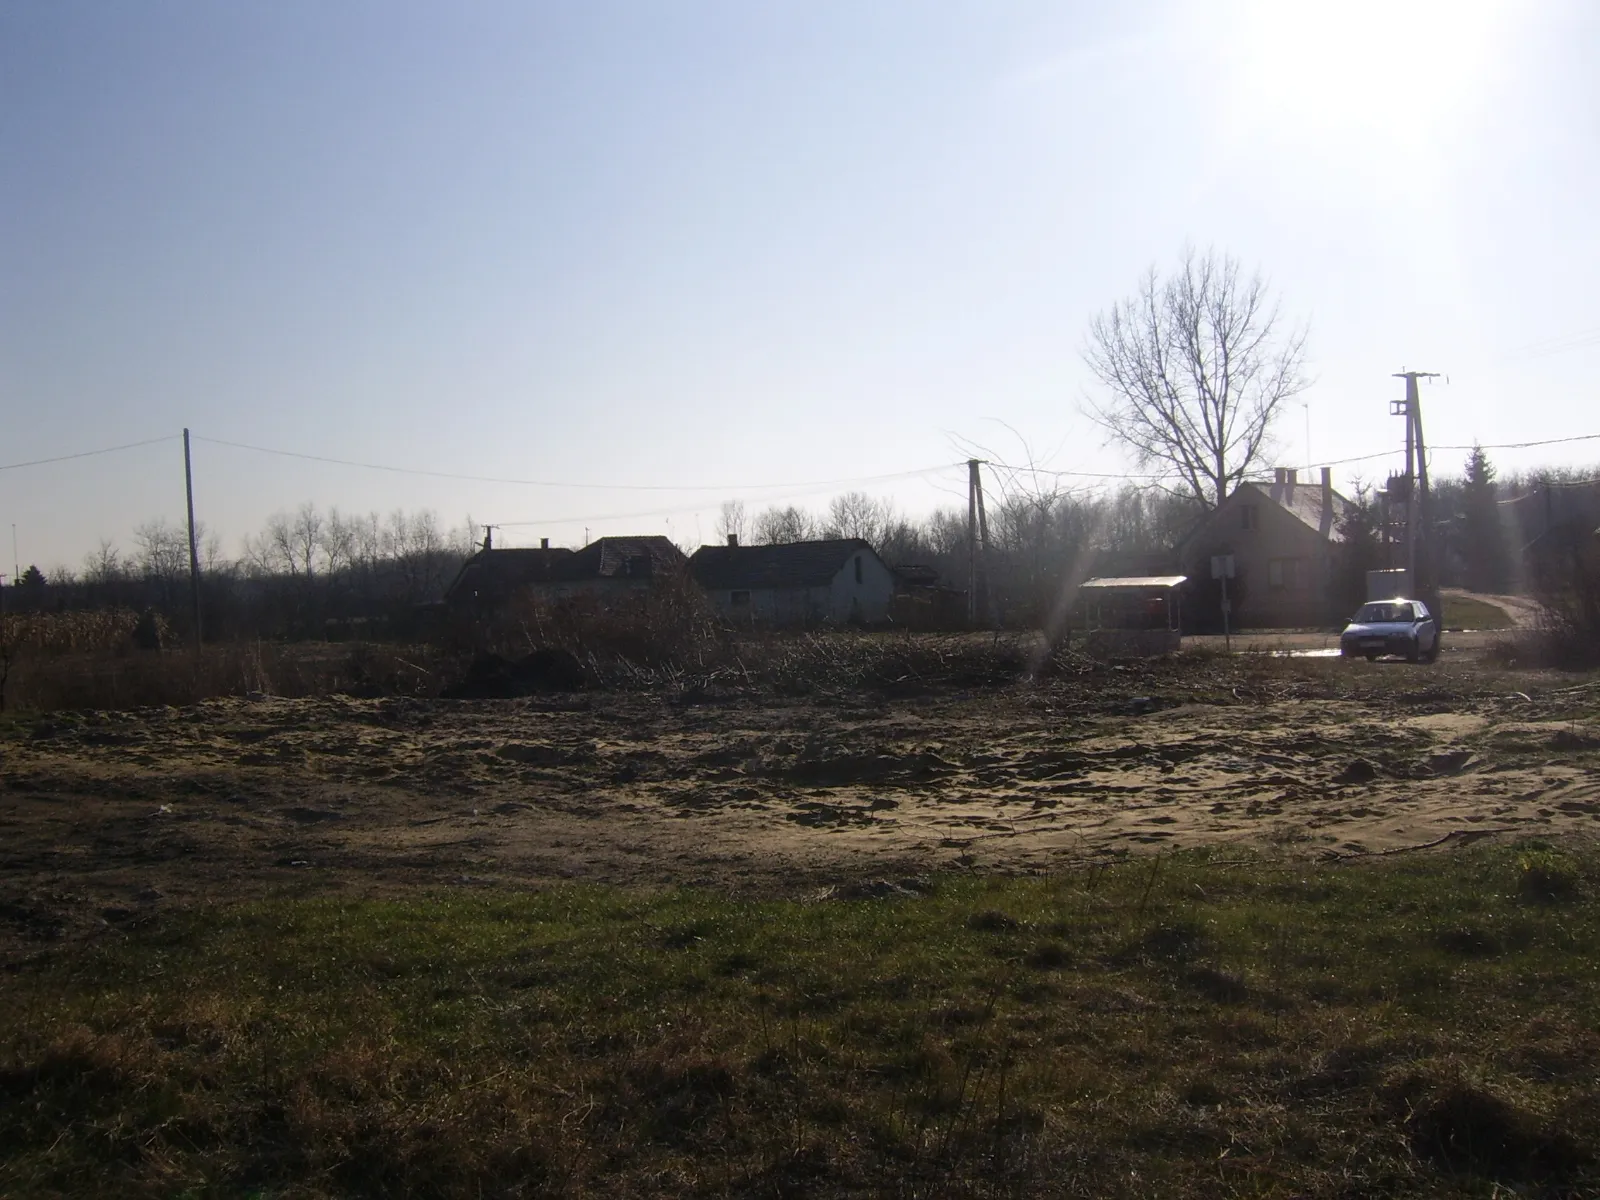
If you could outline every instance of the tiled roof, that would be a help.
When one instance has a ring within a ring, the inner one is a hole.
[[[652,535],[640,537],[604,537],[578,551],[562,548],[517,548],[480,550],[467,561],[446,593],[447,601],[498,600],[525,586],[613,579],[637,579],[661,577],[683,569],[687,560],[668,538]]]
[[[607,537],[599,539],[574,554],[571,561],[564,566],[562,578],[570,580],[628,578],[642,578],[666,575],[682,568],[687,560],[677,546],[664,536],[650,535],[638,537]]]
[[[709,590],[755,590],[821,587],[829,585],[853,554],[863,551],[873,553],[869,544],[860,538],[750,546],[702,546],[689,560],[691,573],[700,586]]]
[[[1353,507],[1353,503],[1335,491],[1331,492],[1332,503],[1331,510],[1324,510],[1322,486],[1320,482],[1308,483],[1262,482],[1251,485],[1312,529],[1334,542],[1343,541],[1339,525],[1348,510]]]

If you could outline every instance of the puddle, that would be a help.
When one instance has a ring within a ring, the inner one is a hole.
[[[1340,651],[1338,647],[1330,648],[1306,649],[1278,649],[1265,651],[1269,656],[1299,658],[1331,658],[1340,656]]]

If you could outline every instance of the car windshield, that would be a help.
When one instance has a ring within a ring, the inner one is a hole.
[[[1354,623],[1408,622],[1413,619],[1412,604],[1397,602],[1380,602],[1363,605],[1354,618]]]

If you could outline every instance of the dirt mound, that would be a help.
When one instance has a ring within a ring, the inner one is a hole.
[[[474,659],[460,682],[443,690],[443,697],[449,699],[511,699],[544,693],[582,690],[588,682],[583,665],[572,653],[561,649],[541,648],[518,660],[509,660],[494,654],[483,654]]]

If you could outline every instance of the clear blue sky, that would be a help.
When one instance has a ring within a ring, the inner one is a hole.
[[[577,483],[704,486],[694,493],[522,487],[387,475],[197,443],[197,506],[230,552],[272,512],[308,501],[354,510],[433,507],[448,521],[531,521],[513,539],[638,531],[709,541],[721,499],[825,501],[829,488],[776,486],[882,476],[956,461],[960,437],[1020,455],[1009,424],[1057,469],[1120,471],[1131,465],[1077,413],[1089,381],[1079,356],[1088,320],[1189,243],[1226,250],[1270,276],[1290,316],[1309,320],[1316,385],[1281,424],[1284,462],[1320,461],[1387,449],[1402,432],[1386,410],[1404,366],[1450,373],[1425,395],[1430,436],[1443,445],[1600,433],[1600,220],[1600,6],[1582,0],[1088,3],[430,3],[281,0],[266,4],[13,0],[0,8],[0,464],[178,433],[458,473]],[[182,517],[181,453],[175,443],[0,475],[0,525],[17,523],[22,561],[75,564],[105,535],[125,546],[140,520]],[[914,514],[957,499],[960,475],[868,484]],[[1493,456],[1506,468],[1600,461],[1600,442]]]

